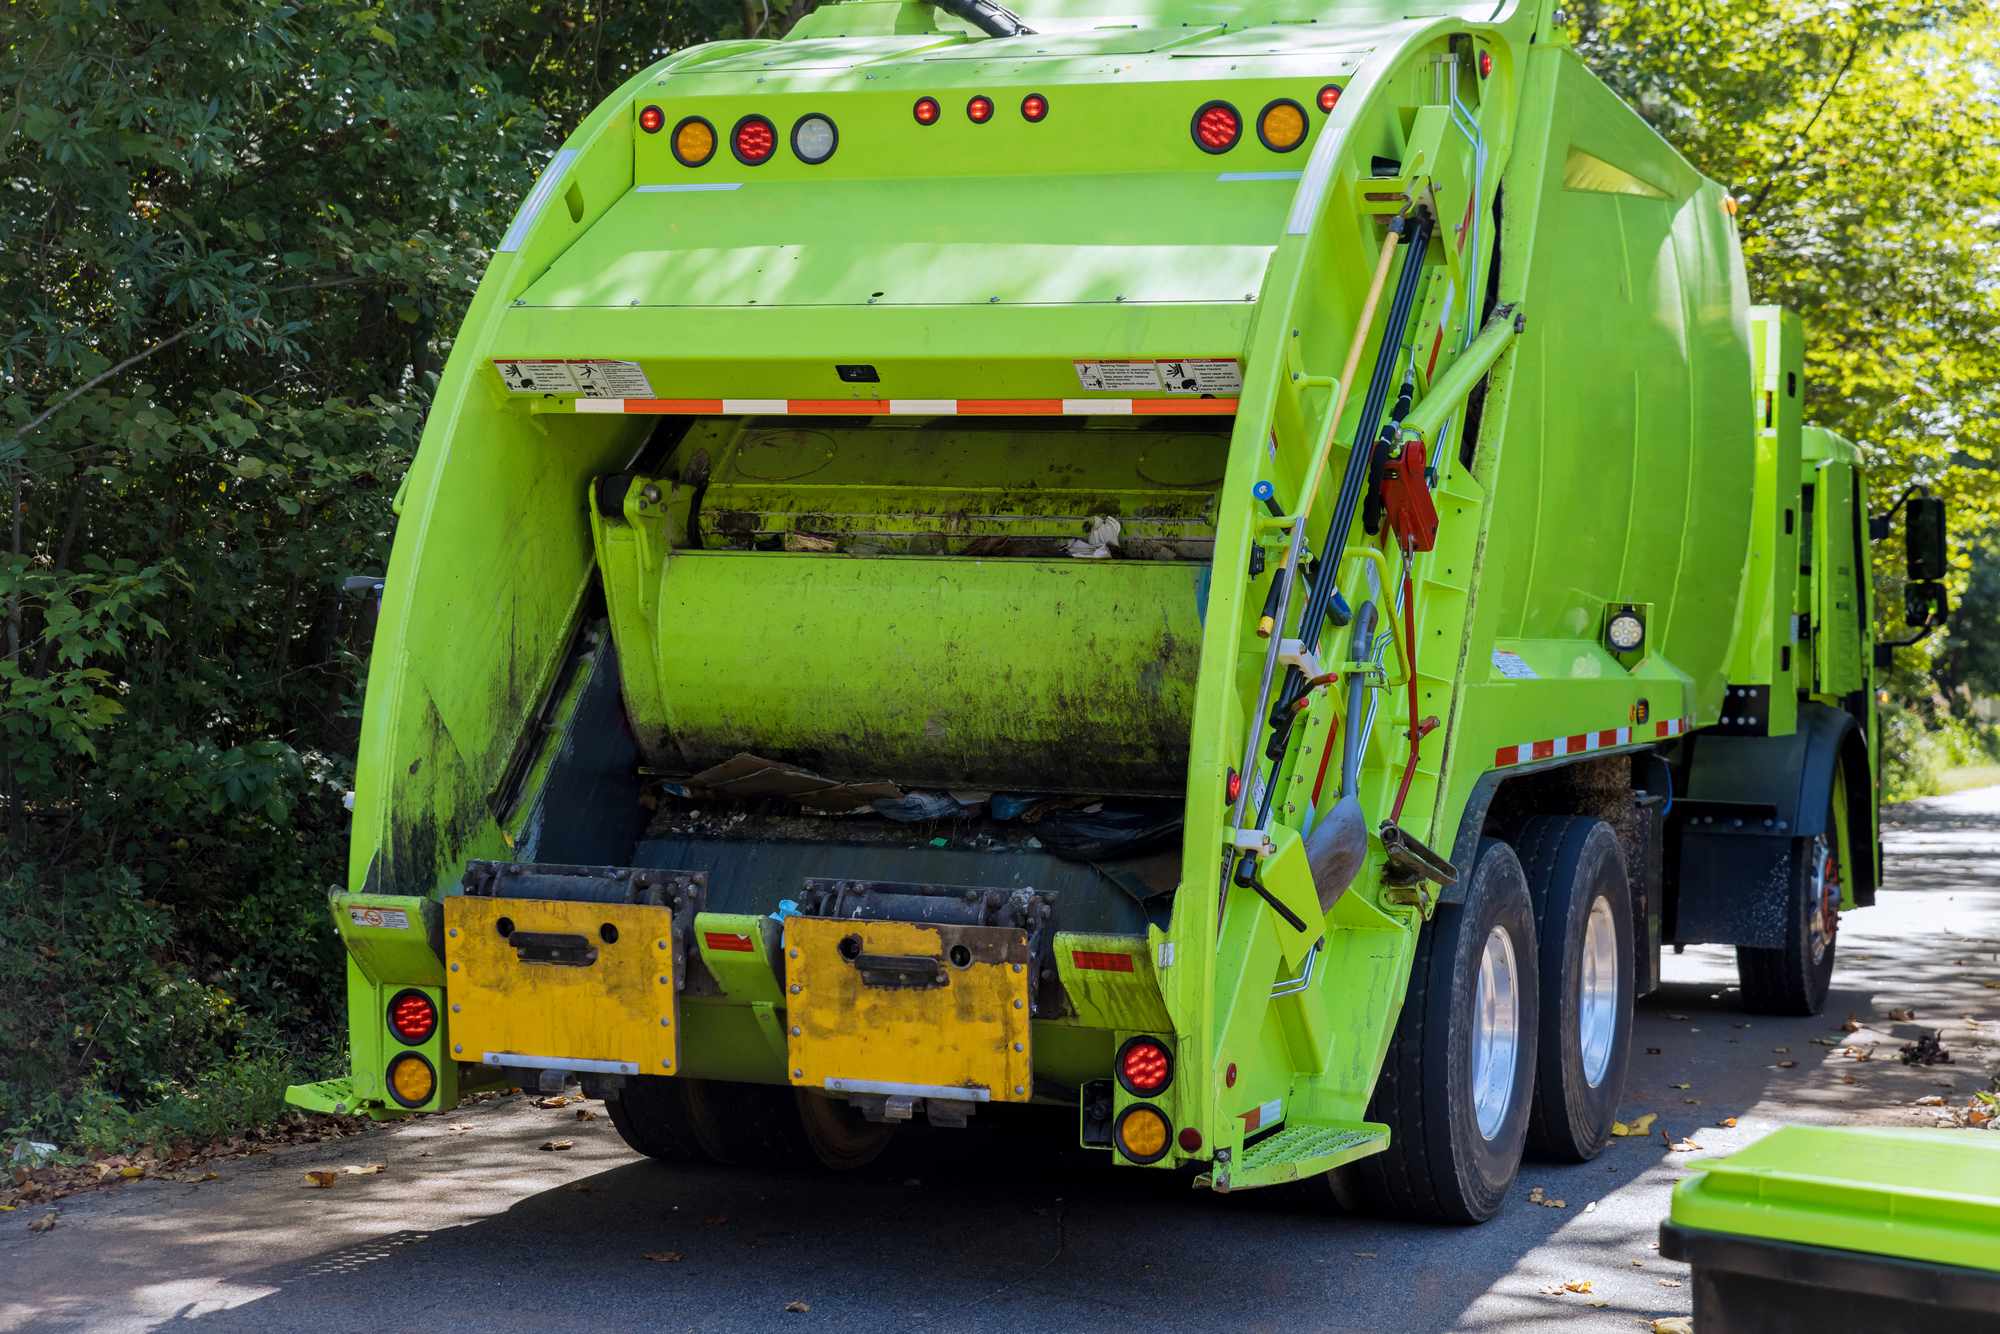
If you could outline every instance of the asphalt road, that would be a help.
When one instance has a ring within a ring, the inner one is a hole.
[[[1595,1164],[1560,1169],[1529,1164],[1502,1216],[1474,1230],[1385,1225],[1265,1191],[1217,1198],[1155,1173],[1054,1171],[976,1129],[933,1140],[890,1171],[858,1179],[665,1168],[627,1153],[601,1114],[586,1122],[517,1097],[354,1137],[217,1164],[218,1179],[200,1185],[145,1181],[64,1200],[54,1229],[30,1233],[37,1210],[0,1216],[0,1327],[115,1331],[186,1321],[213,1330],[587,1329],[1044,1331],[1120,1327],[1160,1330],[1623,1330],[1688,1310],[1687,1272],[1652,1249],[1670,1188],[1702,1155],[1671,1150],[1660,1129],[1712,1153],[1740,1146],[1784,1122],[1931,1125],[1937,1114],[1911,1104],[1934,1091],[1961,1101],[2000,1067],[2000,863],[2000,788],[1899,807],[1890,817],[1888,886],[1878,906],[1844,920],[1833,998],[1819,1020],[1750,1020],[1733,1009],[1733,958],[1724,950],[1694,950],[1669,961],[1667,987],[1640,1007],[1625,1114],[1659,1113],[1653,1136],[1620,1140]],[[1954,1065],[1908,1068],[1893,1057],[1923,1027],[1940,1027]],[[342,1171],[330,1189],[307,1188],[305,1171]],[[1834,1043],[1881,1046],[1873,1060],[1856,1061]],[[1587,1279],[1588,1294],[1544,1291]],[[552,1137],[574,1141],[569,1151],[540,1150]],[[1565,1207],[1532,1204],[1532,1187]]]

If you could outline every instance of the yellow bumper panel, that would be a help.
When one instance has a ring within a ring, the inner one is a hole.
[[[680,1065],[673,911],[665,906],[459,896],[444,900],[451,1049],[459,1059],[491,1065],[548,1066],[633,1074],[674,1074]]]
[[[1028,937],[1015,928],[796,917],[784,921],[791,1083],[836,1092],[1023,1102],[1031,1095]]]

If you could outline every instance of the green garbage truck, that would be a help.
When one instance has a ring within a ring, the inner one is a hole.
[[[718,41],[675,53],[634,77],[576,128],[525,199],[472,300],[396,507],[363,716],[349,868],[330,910],[346,946],[352,1071],[290,1092],[296,1106],[384,1118],[446,1109],[480,1086],[585,1087],[635,1149],[663,1160],[868,1162],[906,1122],[1020,1119],[1005,1103],[1073,1108],[1078,1141],[1124,1167],[1182,1170],[1216,1192],[1323,1179],[1402,1216],[1475,1222],[1495,1212],[1526,1151],[1581,1161],[1605,1144],[1626,1068],[1632,1011],[1670,945],[1734,944],[1749,1007],[1806,1014],[1826,996],[1840,912],[1869,904],[1879,881],[1871,541],[1907,544],[1916,634],[1942,614],[1940,506],[1916,494],[1872,518],[1858,447],[1803,423],[1803,331],[1794,315],[1750,304],[1730,194],[1695,171],[1587,70],[1542,1],[1275,0],[1271,3],[841,0],[811,12],[782,40]]]

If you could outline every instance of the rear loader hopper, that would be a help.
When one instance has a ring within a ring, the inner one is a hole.
[[[1794,317],[1749,305],[1730,203],[1590,75],[1537,4],[1445,4],[1416,19],[1385,3],[946,5],[850,0],[818,8],[781,41],[720,41],[677,53],[635,77],[572,133],[523,203],[471,305],[403,491],[368,685],[348,886],[331,901],[348,953],[353,1073],[291,1091],[298,1106],[384,1116],[445,1109],[479,1086],[585,1084],[634,1147],[665,1160],[868,1162],[905,1120],[955,1126],[1024,1102],[1072,1108],[1081,1144],[1224,1191],[1323,1176],[1395,1213],[1472,1222],[1495,1211],[1525,1149],[1580,1159],[1603,1147],[1623,1075],[1634,996],[1654,986],[1663,943],[1736,943],[1752,1004],[1810,1010],[1823,999],[1839,909],[1869,902],[1876,874],[1872,632],[1859,452],[1801,425],[1802,334]]]

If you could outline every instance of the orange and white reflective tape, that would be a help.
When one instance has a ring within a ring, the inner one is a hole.
[[[1185,398],[1161,399],[746,399],[577,398],[572,404],[577,413],[758,416],[779,415],[824,416],[836,415],[995,416],[1129,416],[1232,415],[1238,410],[1236,398]]]
[[[1647,725],[1619,727],[1498,747],[1495,754],[1495,767],[1503,767],[1580,754],[1655,740],[1677,737],[1694,728],[1692,718],[1674,718]]]

